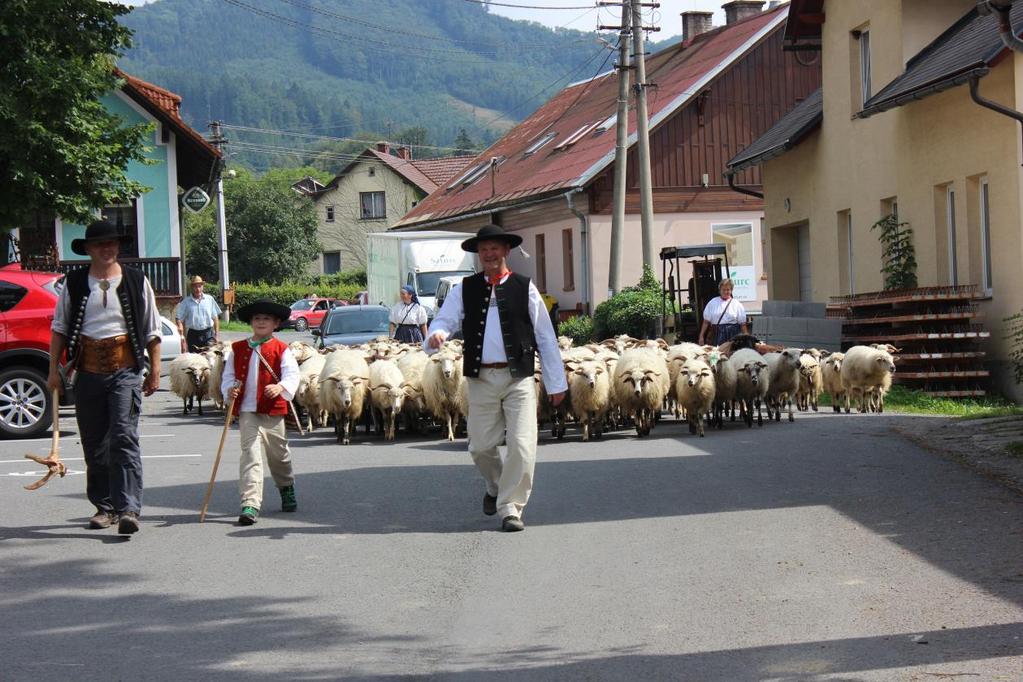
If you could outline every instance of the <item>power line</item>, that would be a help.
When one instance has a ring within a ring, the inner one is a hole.
[[[592,6],[567,6],[555,7],[545,6],[527,5],[499,2],[488,0],[466,0],[464,1],[476,4],[514,8],[545,10],[573,10],[586,9]]]
[[[222,128],[242,132],[269,134],[318,140],[346,142],[374,145],[381,140],[368,140],[345,137],[339,137],[320,135],[309,133],[294,132],[283,130],[261,128],[229,124],[223,123]],[[457,151],[461,148],[419,144],[395,143],[407,147],[445,151]]]

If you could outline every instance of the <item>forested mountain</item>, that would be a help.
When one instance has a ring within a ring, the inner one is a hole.
[[[135,9],[124,21],[134,32],[134,47],[119,64],[128,72],[179,93],[183,98],[183,114],[197,129],[205,129],[207,120],[218,119],[232,124],[342,136],[370,132],[395,138],[400,131],[415,127],[426,128],[426,143],[451,147],[463,128],[476,143],[494,140],[513,122],[530,113],[567,82],[589,78],[614,62],[592,33],[546,27],[490,14],[483,4],[459,0],[160,0]],[[302,145],[293,138],[278,138],[266,144]]]

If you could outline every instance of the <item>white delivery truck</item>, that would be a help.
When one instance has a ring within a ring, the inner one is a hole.
[[[399,301],[399,288],[404,285],[413,285],[421,303],[427,310],[430,317],[434,316],[436,307],[435,298],[438,284],[442,277],[471,275],[478,270],[476,255],[461,250],[461,243],[473,235],[467,233],[450,231],[370,233],[368,239],[367,287],[369,294],[369,303],[390,306]]]

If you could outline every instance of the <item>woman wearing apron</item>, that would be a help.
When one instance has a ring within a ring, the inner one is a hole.
[[[740,333],[748,334],[746,313],[741,303],[732,296],[734,287],[732,280],[727,278],[721,281],[719,285],[719,295],[707,303],[703,313],[703,321],[697,342],[704,345],[705,341],[713,341],[714,346],[727,342]],[[707,339],[708,329],[713,325],[715,329],[714,339]]]
[[[391,308],[389,316],[389,332],[391,337],[407,343],[422,343],[427,330],[428,314],[420,303],[413,287],[406,285],[401,288],[400,295],[401,301]]]

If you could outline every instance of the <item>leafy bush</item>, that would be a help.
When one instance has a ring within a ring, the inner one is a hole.
[[[893,213],[881,219],[870,228],[880,230],[879,239],[882,246],[882,265],[881,272],[884,276],[884,290],[891,290],[917,288],[915,249],[912,238],[913,232],[906,222],[899,222],[897,215]]]
[[[1009,342],[1009,359],[1013,369],[1014,379],[1017,384],[1023,383],[1023,311],[1002,319],[1006,326],[1006,336],[1003,338]]]
[[[567,336],[573,339],[574,345],[581,346],[593,341],[594,322],[592,317],[582,315],[578,315],[570,318],[559,324],[558,329],[559,335]]]
[[[593,338],[602,339],[621,334],[626,334],[638,338],[652,338],[656,332],[656,322],[661,316],[663,310],[674,312],[673,302],[669,299],[665,308],[662,289],[651,268],[644,266],[644,272],[637,286],[624,289],[595,308],[593,319]]]

